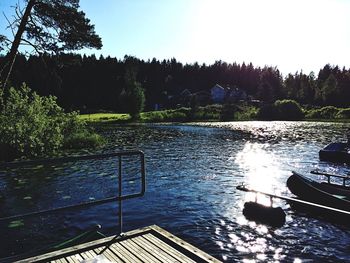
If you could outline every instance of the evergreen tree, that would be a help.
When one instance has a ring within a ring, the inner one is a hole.
[[[124,90],[120,93],[119,101],[122,105],[124,111],[130,114],[133,119],[139,119],[139,114],[143,111],[145,102],[145,98],[144,91],[140,83],[136,79],[136,72],[135,65],[129,65],[126,71],[125,76],[125,86]]]
[[[12,44],[9,53],[1,70],[2,74],[3,85],[6,86],[8,80],[14,65],[19,46],[20,44],[24,43],[33,47],[38,53],[51,52],[59,53],[65,50],[72,50],[81,49],[85,47],[90,48],[102,48],[102,43],[100,37],[94,32],[94,26],[90,24],[90,20],[85,17],[85,12],[79,11],[79,0],[26,0],[26,9],[20,11],[18,4],[16,7],[16,19],[10,24],[12,31],[16,32]],[[3,36],[0,37],[1,42],[5,41]]]
[[[338,86],[337,81],[334,75],[333,76],[332,72],[323,84],[321,90],[322,94],[322,98],[324,105],[336,105],[336,101],[338,94]]]

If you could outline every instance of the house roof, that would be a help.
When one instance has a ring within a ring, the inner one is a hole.
[[[190,96],[191,94],[191,92],[187,89],[183,90],[180,94],[182,96]]]
[[[211,88],[214,89],[215,88],[224,89],[221,85],[217,84],[216,84]]]

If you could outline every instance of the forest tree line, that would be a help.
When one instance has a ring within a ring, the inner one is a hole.
[[[136,79],[141,85],[144,91],[145,99],[145,110],[153,110],[155,105],[161,105],[165,108],[171,108],[177,106],[172,104],[170,99],[178,96],[186,89],[193,93],[201,91],[209,91],[216,84],[242,89],[252,98],[267,103],[282,99],[292,99],[304,105],[316,105],[323,106],[330,105],[338,107],[350,107],[350,69],[341,69],[337,66],[326,65],[316,74],[312,72],[307,75],[302,72],[282,76],[281,72],[275,67],[255,67],[252,63],[246,64],[228,63],[217,60],[213,65],[183,64],[174,59],[161,61],[154,59],[146,61],[126,55],[122,60],[110,57],[99,57],[74,54],[62,54],[58,55],[47,55],[26,57],[18,54],[10,80],[12,86],[19,86],[24,82],[33,90],[42,95],[53,95],[57,97],[59,104],[68,110],[79,110],[83,112],[90,112],[104,110],[123,112],[121,96],[127,85],[125,76],[131,64],[135,70]],[[5,57],[0,57],[1,64]]]

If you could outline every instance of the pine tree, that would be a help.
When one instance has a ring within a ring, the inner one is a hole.
[[[124,77],[125,79],[125,87],[121,93],[119,97],[119,101],[122,105],[125,112],[129,113],[134,120],[140,118],[140,113],[144,110],[145,98],[144,91],[140,83],[136,79],[136,69],[135,65],[130,65],[130,63],[127,67],[126,72]]]
[[[13,41],[4,38],[4,36],[0,36],[0,42],[11,41],[11,47],[6,60],[1,69],[1,78],[4,87],[6,86],[12,70],[15,61],[19,46],[22,44],[31,45],[35,51],[40,54],[47,52],[59,53],[65,50],[74,50],[81,49],[85,47],[90,48],[102,48],[101,38],[94,32],[94,26],[90,24],[90,20],[85,17],[85,13],[79,10],[79,0],[26,0],[27,4],[25,10],[21,10],[17,4],[16,11],[17,17],[10,24],[12,31],[16,32]]]

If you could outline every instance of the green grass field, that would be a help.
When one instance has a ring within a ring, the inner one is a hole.
[[[91,114],[85,114],[79,115],[79,119],[83,120],[87,122],[109,122],[113,121],[118,122],[118,121],[122,122],[130,120],[130,118],[131,118],[129,114],[111,113],[95,113]]]

